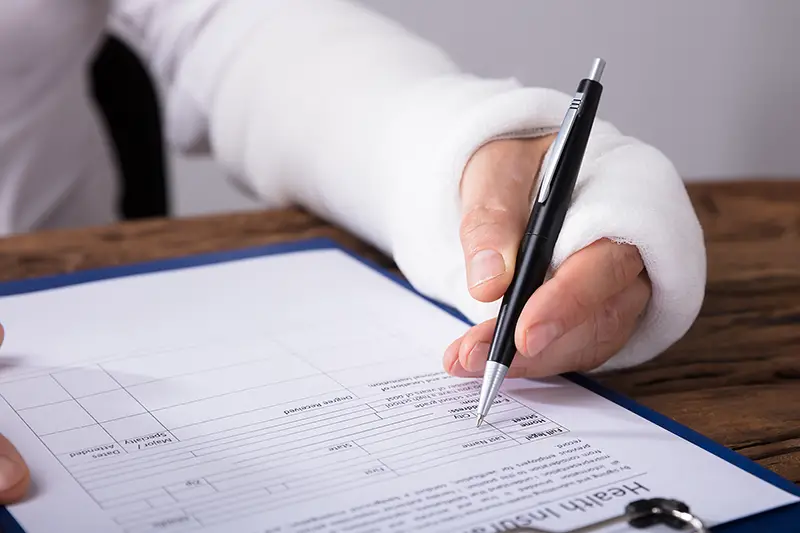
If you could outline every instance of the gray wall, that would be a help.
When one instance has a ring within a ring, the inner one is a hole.
[[[624,131],[658,146],[672,158],[685,179],[732,179],[756,177],[800,177],[800,36],[795,27],[800,18],[800,2],[793,0],[363,0],[367,4],[392,17],[424,37],[441,45],[465,68],[486,76],[514,76],[527,84],[546,86],[570,92],[596,55],[608,61],[604,77],[606,89],[600,112]],[[175,205],[182,214],[256,207],[230,188],[210,164],[176,159]]]

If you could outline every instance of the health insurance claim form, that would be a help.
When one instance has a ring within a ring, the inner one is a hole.
[[[468,326],[337,249],[319,249],[93,282],[0,299],[0,315],[8,333],[2,351],[0,429],[23,451],[32,469],[35,488],[31,498],[9,510],[28,533],[195,532],[494,532],[517,522],[555,531],[619,514],[629,500],[659,496],[684,498],[697,513],[715,523],[785,504],[794,498],[563,378],[539,382],[509,380],[485,424],[476,429],[475,409],[480,382],[446,376],[441,367],[442,350]]]

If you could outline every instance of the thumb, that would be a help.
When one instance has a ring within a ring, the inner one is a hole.
[[[16,502],[22,499],[27,491],[30,483],[30,473],[24,461],[19,453],[13,445],[4,436],[0,435],[0,505],[5,505]],[[0,324],[0,346],[4,338],[4,330],[2,324]]]
[[[30,484],[30,472],[23,459],[11,442],[0,434],[0,504],[5,505],[17,502],[24,497]]]
[[[467,281],[471,295],[478,300],[487,302],[496,300],[502,296],[512,279],[517,252],[530,212],[530,198],[541,161],[551,141],[550,136],[527,140],[500,140],[489,143],[476,152],[465,169],[461,184],[462,216],[460,236],[467,272]]]

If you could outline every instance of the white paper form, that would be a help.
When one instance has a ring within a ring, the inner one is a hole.
[[[510,380],[481,429],[474,426],[479,380],[450,378],[440,368],[444,347],[467,328],[463,323],[338,250],[315,250],[103,281],[0,299],[0,318],[7,329],[0,372],[0,429],[18,446],[31,465],[35,486],[32,498],[9,509],[27,532],[344,532],[405,531],[483,533],[503,531],[515,523],[557,532],[619,514],[629,500],[650,497],[682,498],[712,525],[798,500],[585,389],[559,378],[540,382]]]

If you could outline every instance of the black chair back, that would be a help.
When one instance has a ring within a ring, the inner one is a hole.
[[[136,54],[117,38],[109,36],[97,54],[91,66],[91,78],[93,95],[103,118],[116,155],[116,160],[122,181],[121,194],[118,207],[120,217],[126,220],[170,216],[169,193],[166,156],[160,105],[156,91],[150,75]]]

